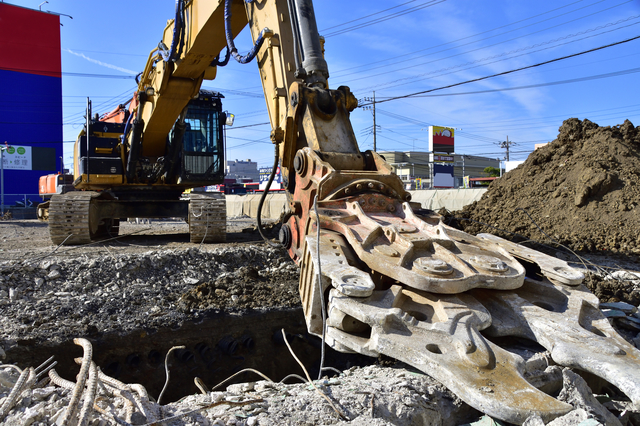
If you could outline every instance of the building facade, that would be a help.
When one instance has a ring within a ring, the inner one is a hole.
[[[260,177],[257,165],[257,162],[254,162],[249,159],[245,161],[236,159],[235,161],[227,161],[225,179],[234,179],[238,182],[258,182]]]
[[[434,178],[434,168],[436,176],[438,165],[453,164],[453,182],[452,187],[457,188],[463,187],[464,176],[475,177],[485,177],[489,176],[483,170],[488,167],[500,168],[500,160],[480,156],[457,154],[440,155],[427,152],[421,152],[409,151],[405,152],[397,151],[381,151],[377,153],[382,155],[405,184],[407,189],[431,189],[438,186],[437,178]]]
[[[39,202],[38,187],[39,176],[62,171],[62,100],[60,26],[58,15],[25,8],[5,3],[0,3],[0,95],[0,106],[2,113],[0,120],[0,143],[5,149],[3,153],[3,195],[5,207]]]

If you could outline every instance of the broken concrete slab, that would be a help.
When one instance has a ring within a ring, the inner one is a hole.
[[[627,314],[632,314],[638,312],[637,307],[625,302],[608,302],[604,303],[600,303],[600,309],[609,309],[618,310],[623,312]]]
[[[640,331],[640,320],[633,319],[633,317],[620,317],[622,318],[617,318],[615,319],[618,325],[621,327],[631,330],[636,331]]]
[[[623,311],[619,310],[611,309],[602,309],[602,312],[606,318],[624,318],[627,316],[626,315]]]
[[[593,393],[583,378],[566,367],[563,371],[563,389],[558,397],[559,400],[569,403],[577,409],[582,409],[589,415],[588,419],[594,419],[601,423],[610,426],[622,426],[618,418],[611,413],[593,396]],[[568,423],[557,423],[558,426]]]

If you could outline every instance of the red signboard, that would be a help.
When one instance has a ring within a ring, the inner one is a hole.
[[[3,51],[0,57],[0,69],[16,72],[56,77],[61,77],[60,21],[58,15],[52,14],[0,2],[0,43]]]
[[[61,159],[63,155],[61,53],[59,15],[0,2],[0,109],[3,115],[0,121],[0,144],[5,141],[16,149],[13,158],[3,157],[9,162],[4,169],[4,206],[21,205],[38,202],[39,180],[41,176],[61,171],[63,167]]]
[[[429,126],[429,148],[431,152],[445,153],[450,154],[454,152],[454,129],[445,127],[433,126]]]

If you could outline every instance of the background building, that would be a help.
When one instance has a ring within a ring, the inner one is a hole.
[[[408,189],[430,189],[439,184],[437,179],[433,180],[434,168],[437,175],[437,165],[453,163],[453,182],[452,187],[458,188],[463,186],[463,177],[468,176],[472,178],[489,176],[483,171],[487,167],[493,167],[497,169],[500,167],[500,161],[496,159],[478,156],[457,154],[440,155],[427,152],[421,152],[409,151],[405,152],[395,151],[378,151],[393,168],[395,172],[402,180]]]
[[[245,161],[242,160],[228,161],[226,163],[225,179],[234,179],[238,182],[258,182],[260,177],[257,165],[257,162],[254,162],[249,159]]]
[[[62,171],[62,94],[61,71],[60,24],[58,15],[25,8],[5,3],[0,3],[0,97],[0,107],[2,114],[0,121],[0,144],[8,143],[12,148],[4,152],[4,203],[7,207],[26,200],[36,203],[40,201],[38,194],[39,176]]]

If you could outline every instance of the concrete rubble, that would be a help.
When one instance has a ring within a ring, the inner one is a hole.
[[[121,333],[167,327],[176,329],[211,310],[238,314],[251,310],[265,310],[299,306],[298,269],[283,252],[258,244],[234,245],[142,250],[134,253],[111,245],[83,251],[5,258],[0,263],[0,361],[17,346],[29,342],[32,348],[66,342],[78,336],[94,340],[109,333]],[[166,421],[167,424],[202,425],[314,425],[318,424],[383,425],[417,425],[503,424],[472,409],[433,379],[404,365],[385,366],[372,365],[346,369],[340,374],[314,383],[330,399],[344,418],[309,383],[275,383],[256,378],[257,382],[230,385],[226,390],[188,396],[177,402],[159,404],[139,386],[112,383],[97,386],[96,404],[107,414],[89,410],[86,425],[145,424],[194,410],[198,411]],[[511,350],[524,360],[526,380],[534,386],[574,406],[574,411],[549,423],[555,425],[640,424],[640,416],[636,408],[616,393],[587,377],[586,384],[576,372],[555,366],[548,353],[515,347]],[[4,405],[21,374],[16,368],[0,363],[0,423],[31,426],[59,424],[71,397],[71,390],[57,384],[29,381],[11,404]],[[635,327],[640,318],[637,307],[619,300],[600,305],[612,324],[629,341],[640,347],[640,329]],[[640,287],[640,278],[632,271],[621,270],[602,275],[601,280],[634,288]],[[535,425],[542,424],[540,419],[530,418],[524,424]],[[225,402],[255,401],[244,405],[231,405]],[[76,379],[69,374],[65,379],[74,383]],[[37,367],[20,364],[20,368]]]
[[[92,336],[116,331],[121,333],[142,328],[175,327],[202,314],[181,304],[180,297],[201,283],[227,279],[230,283],[216,288],[221,295],[215,308],[227,311],[296,306],[300,304],[297,286],[298,269],[282,251],[253,245],[248,246],[202,249],[193,248],[186,250],[154,250],[139,254],[120,254],[113,250],[111,254],[83,255],[76,257],[50,257],[0,262],[0,346],[7,350],[18,339],[57,341],[69,340],[77,336]],[[256,275],[267,283],[277,278],[283,285],[269,294],[259,293],[260,286],[243,287],[240,268],[249,264]]]
[[[136,425],[160,424],[225,426],[310,425],[416,425],[505,425],[473,410],[430,377],[402,368],[369,366],[351,368],[332,378],[295,384],[278,383],[264,380],[227,386],[226,391],[204,391],[200,394],[188,396],[177,402],[163,405],[157,404],[141,385],[125,384],[99,373],[93,408],[68,419],[69,424],[74,424],[78,416],[84,415],[83,424],[98,426],[107,424]],[[75,383],[61,378],[52,369],[48,374],[56,383],[46,380],[36,381],[31,376],[10,403],[10,394],[21,376],[18,368],[0,364],[0,421],[9,425],[32,426],[61,424],[70,406]],[[638,413],[626,410],[616,416],[603,405],[580,376],[568,369],[561,371],[562,387],[558,398],[574,406],[573,411],[547,424],[554,426],[576,426],[637,424]],[[89,378],[81,400],[74,402],[79,407],[91,400]],[[528,368],[542,367],[544,356],[537,356],[527,362]],[[530,426],[544,425],[541,419],[532,416],[524,424]],[[22,375],[29,375],[26,369]]]

